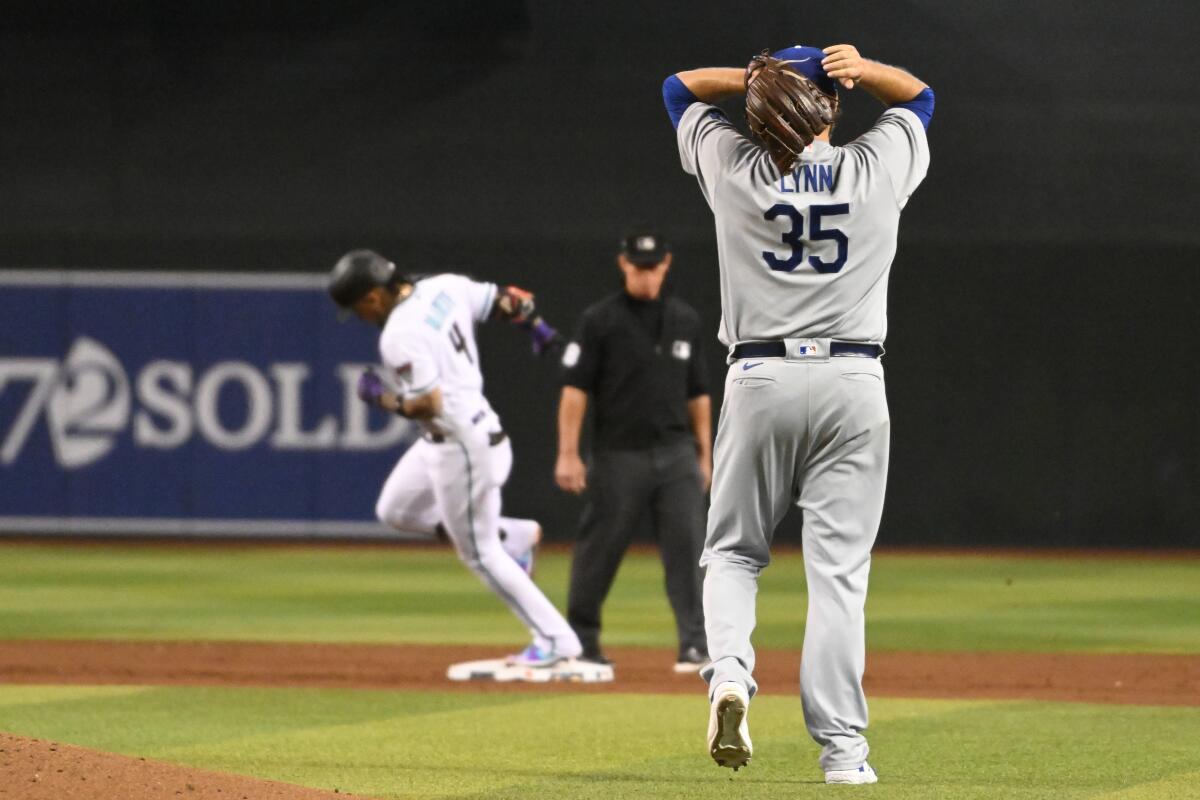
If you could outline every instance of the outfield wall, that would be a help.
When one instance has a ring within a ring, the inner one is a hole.
[[[766,0],[733,26],[727,1],[655,4],[629,0],[590,4],[530,0],[296,3],[9,0],[0,36],[5,122],[0,149],[0,267],[305,272],[312,288],[346,249],[371,246],[411,272],[458,271],[531,288],[550,321],[569,330],[584,307],[617,288],[616,243],[624,227],[646,220],[660,227],[676,250],[668,287],[697,308],[703,321],[715,409],[721,400],[717,247],[710,208],[680,164],[676,137],[662,104],[661,81],[672,72],[702,65],[740,65],[763,47],[850,42],[866,56],[910,69],[936,91],[929,174],[905,207],[891,279],[886,367],[893,440],[881,545],[1200,548],[1200,227],[1193,222],[1200,190],[1200,83],[1193,78],[1200,4],[1042,1],[1032,11],[1007,4],[938,1],[806,4]],[[178,330],[145,343],[122,331],[98,337],[79,308],[66,324],[0,320],[0,359],[41,359],[0,391],[0,438],[7,440],[44,365],[109,360],[78,337],[93,339],[117,360],[130,387],[129,419],[76,421],[68,406],[32,404],[19,461],[0,465],[0,516],[21,517],[15,528],[57,530],[65,515],[77,529],[102,501],[121,532],[183,517],[183,531],[369,530],[374,493],[398,451],[354,450],[356,424],[335,366],[374,358],[368,330],[335,327],[313,291],[311,316],[296,314],[338,354],[293,350],[247,355],[254,337],[219,339],[221,352],[187,351]],[[583,502],[554,488],[555,368],[530,358],[528,340],[495,324],[479,337],[487,391],[511,435],[516,462],[504,499],[508,513],[541,519],[549,538],[573,536]],[[857,90],[844,94],[834,144],[858,137],[881,113],[877,101]],[[151,363],[165,360],[145,380],[193,382],[182,403],[140,403],[137,380]],[[111,451],[84,466],[60,466],[49,424],[75,448]],[[231,408],[209,413],[243,392],[270,399],[250,425]],[[193,483],[164,484],[194,453],[204,464]],[[0,285],[0,313],[22,312],[22,301]],[[116,479],[102,473],[136,456],[147,464]],[[744,111],[734,99],[724,105],[734,125],[744,126]],[[248,496],[245,488],[287,480],[290,486]],[[799,525],[793,517],[777,539],[795,544]],[[194,429],[175,447],[172,418]],[[245,278],[282,289],[290,279]],[[282,424],[285,409],[298,409],[294,427]],[[170,318],[189,330],[188,311]]]
[[[355,396],[355,382],[364,365],[376,361],[373,336],[360,326],[339,324],[329,305],[322,276],[201,273],[97,273],[40,271],[0,273],[0,531],[19,533],[182,534],[376,537],[387,533],[373,518],[375,495],[383,477],[416,434],[409,422],[369,409]]]
[[[368,409],[354,397],[353,383],[363,365],[376,361],[374,331],[360,324],[339,324],[319,273],[94,272],[0,271],[0,533],[165,534],[374,537],[391,535],[372,516],[377,490],[415,432],[401,421]],[[1144,255],[1143,249],[1094,249],[1069,255],[1009,247],[996,251],[924,246],[901,251],[892,288],[892,331],[885,360],[893,438],[889,487],[880,539],[882,545],[1049,547],[1197,547],[1200,543],[1197,479],[1200,421],[1199,317],[1194,313],[1197,275],[1185,251],[1154,250],[1159,278],[1130,295],[1115,264]],[[512,437],[516,462],[504,498],[508,514],[538,518],[552,540],[572,537],[582,504],[553,487],[557,365],[533,358],[522,332],[492,323],[479,336],[487,393]],[[490,263],[481,253],[445,250],[446,264],[479,264],[476,277],[533,286],[553,322],[569,330],[582,307],[611,286],[613,268],[603,247],[572,244],[514,265]],[[719,303],[709,276],[715,267],[709,247],[679,247],[673,285],[712,324]],[[713,376],[714,409],[721,405],[722,352],[711,340],[702,353]],[[1009,269],[963,272],[960,263],[1008,258]],[[791,518],[777,535],[781,544],[798,544],[799,519]],[[1150,319],[1165,333],[1160,339],[1136,333]],[[399,241],[385,251],[413,264]],[[1012,325],[1023,314],[1035,324]]]

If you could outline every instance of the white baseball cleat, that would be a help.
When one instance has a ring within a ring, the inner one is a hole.
[[[708,736],[709,753],[718,766],[729,767],[736,771],[748,763],[752,755],[752,746],[747,723],[749,696],[744,686],[731,682],[726,682],[718,685],[714,691],[711,703]]]
[[[865,762],[855,769],[845,770],[830,770],[825,772],[825,784],[873,784],[878,782],[877,774],[869,764]]]
[[[560,655],[552,646],[549,650],[541,648],[536,642],[529,645],[519,653],[511,655],[506,658],[508,665],[538,668],[550,667],[566,659],[566,656]]]

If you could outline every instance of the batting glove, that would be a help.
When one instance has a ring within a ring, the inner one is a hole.
[[[379,375],[369,368],[360,376],[357,385],[357,394],[362,401],[371,405],[380,406],[381,398],[386,389]]]

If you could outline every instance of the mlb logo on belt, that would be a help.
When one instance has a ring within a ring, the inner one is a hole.
[[[798,347],[798,355],[814,355],[818,353],[818,347],[814,345],[802,345]]]

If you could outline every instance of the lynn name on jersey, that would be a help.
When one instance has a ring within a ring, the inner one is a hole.
[[[833,164],[814,164],[804,163],[796,166],[790,173],[781,175],[779,181],[778,188],[781,193],[791,193],[832,191],[834,187]]]

